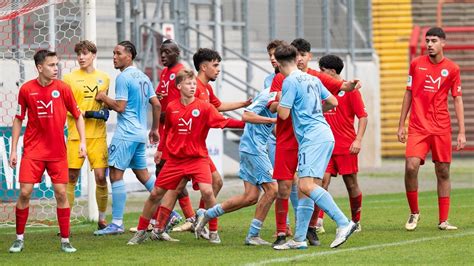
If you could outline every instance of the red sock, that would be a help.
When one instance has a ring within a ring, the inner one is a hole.
[[[165,228],[171,212],[172,210],[162,206],[160,206],[157,218],[157,222],[155,226],[155,228],[157,228],[160,230],[165,230]]]
[[[19,234],[24,234],[26,224],[28,217],[29,211],[29,207],[27,207],[24,209],[20,209],[16,207],[15,211],[16,217],[16,234],[21,235]]]
[[[158,215],[160,207],[160,204],[156,209],[156,210],[153,215],[152,218],[153,219],[155,219],[155,221],[158,220]]]
[[[439,224],[448,220],[448,217],[450,205],[450,197],[438,197],[439,215]]]
[[[70,208],[57,208],[57,216],[60,232],[60,236],[63,238],[68,238],[70,234]]]
[[[183,214],[185,217],[186,218],[190,218],[195,216],[194,210],[193,210],[191,201],[189,196],[185,196],[179,199],[179,204],[183,212]]]
[[[210,220],[209,221],[209,231],[217,231],[218,229],[218,218],[214,218]]]
[[[350,198],[350,205],[351,209],[352,221],[355,222],[355,223],[360,221],[361,212],[362,202],[362,192],[361,194],[353,198]]]
[[[277,233],[280,234],[278,233],[286,234],[286,223],[288,211],[288,199],[284,199],[278,198],[276,199],[275,208],[275,213],[276,221]]]
[[[318,218],[320,217],[318,217],[319,215],[320,209],[317,204],[314,204],[314,209],[309,225],[309,227],[316,227]]]
[[[199,204],[199,208],[201,209],[205,209],[205,205],[203,200],[201,197]]]
[[[137,225],[137,230],[146,230],[150,222],[150,219],[146,219],[145,217],[141,216],[139,218],[138,227]]]
[[[414,190],[416,191],[407,191],[406,194],[410,209],[412,214],[417,214],[419,213],[418,202],[418,191]]]
[[[325,214],[323,210],[320,210],[319,213],[318,218],[323,219],[324,218],[324,214]]]

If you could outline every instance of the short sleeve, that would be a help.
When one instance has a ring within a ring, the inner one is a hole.
[[[283,83],[282,90],[282,97],[280,101],[280,106],[291,109],[293,106],[295,101],[297,90],[293,80],[289,79],[285,79]]]
[[[462,96],[461,85],[460,70],[458,66],[457,65],[453,74],[452,81],[451,93],[452,97],[461,96]]]
[[[21,87],[18,96],[18,102],[17,109],[15,117],[20,120],[24,120],[26,113],[27,108],[26,89],[23,87]]]
[[[211,86],[207,86],[207,88],[209,95],[209,101],[214,107],[218,108],[222,103],[215,95],[213,90]]]
[[[148,90],[147,95],[149,95],[148,99],[150,99],[157,96],[156,95],[156,94],[152,84],[150,80],[148,78],[147,81],[146,81],[148,85],[147,88]]]
[[[407,79],[407,83],[406,90],[410,90],[410,91],[412,90],[413,74],[414,76],[415,63],[416,65],[415,61],[412,61],[410,65],[408,77]]]
[[[337,94],[339,91],[343,83],[343,81],[342,80],[338,80],[324,73],[315,71],[315,73],[317,73],[316,77],[320,79],[321,82],[327,90],[333,94]]]
[[[365,117],[369,116],[368,115],[366,111],[365,105],[363,101],[362,96],[359,90],[355,90],[351,92],[350,91],[352,107],[355,114],[358,118]]]
[[[325,100],[329,98],[332,94],[329,91],[322,83],[318,81],[317,83],[319,87],[320,85],[320,94],[321,100]]]
[[[275,94],[273,94],[275,97],[269,99],[267,106],[269,106],[273,103],[277,101],[276,96],[278,92],[282,91],[282,88],[283,82],[285,78],[283,74],[279,73],[273,78],[272,84],[271,82],[270,92],[275,92]]]
[[[116,82],[115,95],[116,93],[115,99],[118,100],[128,100],[128,83],[126,79],[124,74],[123,73],[117,77]]]
[[[66,84],[64,84],[63,93],[63,98],[66,108],[72,116],[76,119],[81,115],[81,112],[77,104],[72,92],[71,88]]]
[[[225,128],[228,122],[228,119],[226,118],[221,114],[218,111],[214,106],[208,106],[208,110],[209,114],[207,121],[207,123],[208,127],[213,128]]]

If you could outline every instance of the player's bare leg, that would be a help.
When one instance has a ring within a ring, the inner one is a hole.
[[[359,187],[357,177],[357,173],[352,173],[354,174],[343,175],[343,179],[349,196],[351,211],[351,215],[352,221],[356,223],[357,227],[356,232],[360,232],[361,230],[360,219],[362,203],[362,193]]]
[[[420,218],[418,204],[418,173],[421,163],[421,159],[417,157],[407,157],[405,165],[405,186],[407,198],[409,204],[410,210],[410,215],[405,225],[406,230],[411,231],[416,229],[418,222]]]
[[[264,191],[264,193],[258,202],[255,213],[254,218],[251,223],[246,239],[245,243],[248,245],[269,245],[272,244],[260,238],[259,233],[260,235],[260,230],[266,218],[271,207],[277,196],[278,187],[275,181],[270,183],[264,183],[261,185]]]
[[[450,193],[451,189],[450,174],[450,163],[435,162],[435,170],[437,178],[438,205],[439,207],[439,221],[438,228],[441,230],[456,230],[457,227],[449,224],[448,221],[449,212],[450,204]]]

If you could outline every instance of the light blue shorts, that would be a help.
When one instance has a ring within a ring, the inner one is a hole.
[[[276,144],[275,140],[269,140],[267,144],[268,157],[269,157],[272,167],[274,167],[275,162]]]
[[[298,177],[311,177],[315,178],[322,179],[328,164],[331,157],[334,146],[334,141],[330,141],[307,146],[300,147],[298,153]]]
[[[240,152],[240,166],[239,177],[244,181],[248,182],[253,185],[258,186],[264,183],[276,182],[272,178],[272,174],[273,170],[272,166],[267,154],[261,155],[254,155],[243,152]]]
[[[146,148],[145,143],[128,141],[120,139],[113,138],[109,146],[108,151],[109,155],[108,162],[109,166],[111,166],[121,170],[126,170],[127,168],[136,169],[147,169],[146,158],[145,154]]]

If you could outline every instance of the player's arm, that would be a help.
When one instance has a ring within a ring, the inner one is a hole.
[[[217,108],[218,111],[222,112],[234,110],[241,108],[246,107],[252,103],[252,98],[250,98],[245,101],[237,102],[222,102]]]
[[[157,97],[152,97],[148,100],[152,106],[152,117],[153,115],[152,122],[152,127],[149,134],[149,139],[150,143],[154,144],[158,143],[159,139],[159,135],[158,130],[160,122],[161,110],[161,105]]]
[[[365,133],[368,121],[368,118],[366,117],[360,117],[359,119],[357,133],[355,140],[354,140],[349,149],[350,153],[353,154],[357,154],[360,152],[362,139]]]
[[[87,153],[86,148],[86,141],[85,126],[84,119],[82,115],[79,115],[75,120],[76,127],[79,134],[80,142],[79,156],[82,157],[86,157]]]
[[[401,111],[399,122],[398,132],[397,133],[398,141],[402,143],[405,143],[407,139],[407,136],[405,128],[405,122],[408,115],[408,113],[411,107],[412,99],[412,91],[410,90],[406,90],[404,96]]]
[[[359,80],[355,79],[354,80],[346,81],[345,80],[341,86],[340,90],[345,91],[351,91],[356,89],[360,89],[361,88],[361,84]]]
[[[256,124],[261,124],[276,123],[276,118],[274,118],[262,116],[250,111],[245,111],[242,116],[242,120],[245,122]]]
[[[326,112],[336,107],[337,107],[338,103],[337,99],[331,93],[325,100],[324,98],[324,102],[322,106],[323,112]]]
[[[465,131],[464,114],[464,109],[463,105],[462,96],[455,96],[454,98],[454,102],[455,112],[458,124],[458,129],[457,146],[456,150],[461,150],[465,147],[466,141]]]
[[[12,168],[16,167],[17,161],[17,146],[21,131],[22,126],[22,122],[19,118],[15,117],[13,121],[12,128],[12,142],[10,151],[9,164],[11,168]]]
[[[106,91],[101,91],[99,92],[98,92],[95,98],[96,100],[101,101],[112,110],[113,110],[119,113],[123,113],[125,110],[127,103],[127,101],[125,100],[116,100],[109,97],[105,92]]]

